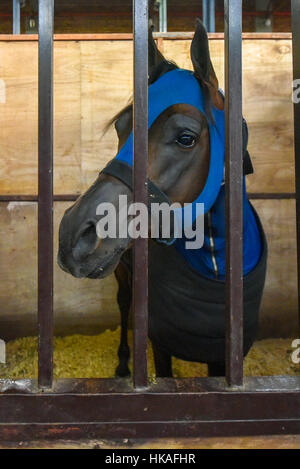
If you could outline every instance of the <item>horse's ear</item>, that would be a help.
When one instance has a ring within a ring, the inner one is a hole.
[[[218,81],[210,57],[208,37],[206,30],[202,22],[198,18],[196,25],[196,30],[191,45],[191,59],[193,64],[195,75],[201,84],[208,88],[212,104],[219,109],[224,109],[224,104],[223,99],[220,94]]]
[[[167,63],[167,61],[158,49],[155,41],[153,37],[153,26],[150,26],[148,36],[148,60],[149,74],[150,80],[153,75],[153,73],[157,68],[158,66],[164,62]]]

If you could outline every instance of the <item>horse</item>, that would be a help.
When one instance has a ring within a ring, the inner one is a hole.
[[[149,35],[149,142],[148,184],[152,199],[193,207],[195,201],[204,203],[204,241],[200,249],[187,249],[185,236],[179,239],[149,239],[149,337],[152,343],[157,377],[172,377],[172,356],[186,360],[207,363],[209,376],[225,376],[225,244],[225,202],[224,169],[225,135],[224,96],[220,89],[210,56],[208,37],[202,22],[198,19],[191,47],[192,71],[179,69],[176,64],[165,59],[157,47],[150,28]],[[118,283],[117,298],[121,314],[121,337],[118,351],[119,363],[116,369],[116,376],[123,377],[130,375],[128,364],[130,353],[127,336],[129,314],[131,305],[132,237],[128,234],[122,237],[98,237],[97,225],[100,219],[96,209],[100,203],[111,202],[119,215],[119,195],[126,196],[129,204],[133,201],[132,184],[132,132],[133,108],[129,104],[108,123],[115,126],[119,142],[117,156],[102,170],[94,183],[65,213],[60,223],[59,238],[58,265],[65,271],[78,278],[102,279],[114,272]],[[259,310],[265,281],[267,258],[267,243],[259,217],[247,198],[245,176],[252,171],[251,162],[247,149],[248,130],[244,120],[243,127],[244,152],[243,235],[243,251],[244,357],[249,352],[257,333]],[[126,220],[128,226],[130,219],[129,214]]]

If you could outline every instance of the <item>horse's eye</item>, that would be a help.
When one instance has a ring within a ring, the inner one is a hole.
[[[179,136],[176,141],[180,146],[187,148],[191,148],[195,145],[196,141],[196,140],[195,136],[188,134],[183,134]]]

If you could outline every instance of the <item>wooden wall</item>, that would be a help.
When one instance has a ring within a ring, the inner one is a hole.
[[[295,205],[293,199],[274,199],[274,194],[294,193],[293,130],[291,93],[292,89],[291,39],[244,39],[243,45],[244,93],[244,114],[249,124],[250,136],[249,147],[256,173],[248,178],[248,191],[254,194],[268,194],[265,200],[253,200],[265,226],[270,247],[268,275],[261,314],[261,336],[288,336],[296,333],[297,315],[295,223]],[[117,142],[113,128],[103,137],[103,129],[109,118],[129,101],[132,90],[132,43],[128,40],[63,40],[55,41],[54,75],[55,79],[55,130],[54,145],[55,165],[54,178],[55,194],[79,193],[87,188],[107,161],[115,154]],[[0,41],[0,82],[2,89],[0,104],[0,195],[36,194],[37,184],[37,42],[32,40],[20,41]],[[28,335],[34,331],[36,310],[36,203],[1,202],[0,207],[0,255],[2,267],[0,273],[0,336]],[[118,308],[115,300],[116,284],[112,277],[103,281],[77,280],[55,268],[55,309],[57,332],[62,333],[79,331],[92,333],[118,323]],[[191,68],[189,54],[190,40],[159,40],[163,53],[182,67]],[[213,62],[222,88],[224,85],[223,40],[214,38],[210,43]],[[57,243],[57,227],[64,210],[70,203],[58,201],[55,205],[55,243]]]

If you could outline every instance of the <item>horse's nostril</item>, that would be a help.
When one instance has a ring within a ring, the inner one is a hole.
[[[95,251],[99,244],[100,240],[97,235],[95,223],[91,222],[81,231],[73,248],[73,255],[75,260],[82,260]]]

